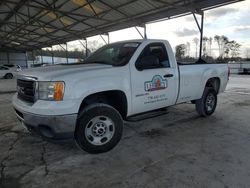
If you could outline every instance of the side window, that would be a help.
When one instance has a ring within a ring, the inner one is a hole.
[[[0,70],[8,70],[8,68],[2,67],[0,65]]]
[[[136,64],[136,68],[138,69],[148,69],[170,67],[170,65],[168,55],[164,44],[162,43],[152,43],[150,44],[144,48],[137,60]],[[151,61],[149,68],[148,66],[148,62],[145,62],[144,59],[148,59],[150,62],[150,59],[152,59],[152,63]],[[139,67],[140,65],[140,68]]]

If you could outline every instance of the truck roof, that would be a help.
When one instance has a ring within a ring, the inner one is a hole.
[[[166,41],[168,40],[160,39],[134,39],[130,40],[126,40],[114,42],[111,43],[115,43],[128,42],[140,42],[141,43],[145,41],[152,42]]]

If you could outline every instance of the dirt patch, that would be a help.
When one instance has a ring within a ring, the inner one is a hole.
[[[242,106],[242,107],[246,106],[250,106],[250,100],[246,100],[246,101],[235,103],[233,104],[236,106]]]
[[[168,127],[177,126],[177,125],[189,122],[189,123],[198,119],[201,119],[201,117],[197,115],[194,115],[196,116],[192,116],[187,118],[180,119],[166,124],[165,127]]]
[[[139,136],[153,138],[163,136],[167,135],[166,134],[166,132],[162,129],[152,129],[138,133],[141,135]]]
[[[3,188],[20,188],[21,186],[19,182],[19,178],[14,178],[8,177],[10,178],[5,178],[1,180],[0,181],[0,187]]]

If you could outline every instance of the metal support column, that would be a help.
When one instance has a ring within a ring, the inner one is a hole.
[[[7,52],[7,64],[10,64],[9,52]]]
[[[104,42],[105,44],[109,44],[110,40],[109,42],[110,38],[109,40],[109,33],[104,33],[106,34],[101,34],[100,36]],[[107,41],[106,41],[102,35],[106,35],[107,37]]]
[[[26,68],[28,68],[28,55],[26,50],[25,55]]]
[[[53,46],[51,46],[51,51],[52,59],[52,63],[54,66],[54,59]]]
[[[67,42],[65,43],[66,45],[66,53],[67,63],[68,65],[68,51]]]
[[[202,55],[203,38],[203,27],[204,23],[203,25],[204,21],[204,12],[202,11],[198,11],[194,13],[193,12],[193,16],[195,20],[197,25],[200,32],[200,44],[199,55],[199,59],[201,59]],[[195,14],[196,13],[197,13],[201,15],[201,22],[200,25]]]
[[[203,39],[203,28],[204,16],[204,12],[202,12],[201,17],[201,24],[200,39],[200,48],[199,57],[201,58],[202,57],[202,53]]]
[[[109,33],[107,33],[108,41],[108,45],[110,42],[110,37]]]
[[[85,39],[86,43],[86,52],[85,56],[88,57],[88,47],[87,38]]]
[[[40,52],[42,53],[40,53],[41,57],[41,62],[43,65],[43,52],[41,48]]]
[[[139,30],[136,25],[135,28],[143,40],[145,36],[145,34],[143,35]]]
[[[86,49],[86,45],[84,45],[84,43],[80,40],[78,40],[81,45],[82,45],[84,49]],[[82,53],[83,57],[81,58],[85,59],[84,52],[83,50]],[[84,38],[83,40],[85,40]]]
[[[147,35],[146,24],[144,26],[144,38],[147,39]]]
[[[106,45],[107,43],[107,42],[100,33],[101,40],[102,39],[103,40]]]
[[[34,66],[34,59],[35,61],[34,52],[32,49],[32,56],[33,64]]]

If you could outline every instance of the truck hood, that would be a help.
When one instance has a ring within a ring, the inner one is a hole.
[[[102,69],[108,69],[113,67],[111,65],[97,64],[65,64],[63,65],[56,65],[44,67],[34,68],[28,69],[21,72],[20,73],[18,76],[19,77],[27,76],[36,78],[39,80],[46,81],[50,81],[55,79],[64,77],[69,75],[72,74],[72,75],[80,73],[83,74],[87,71],[92,71]]]

